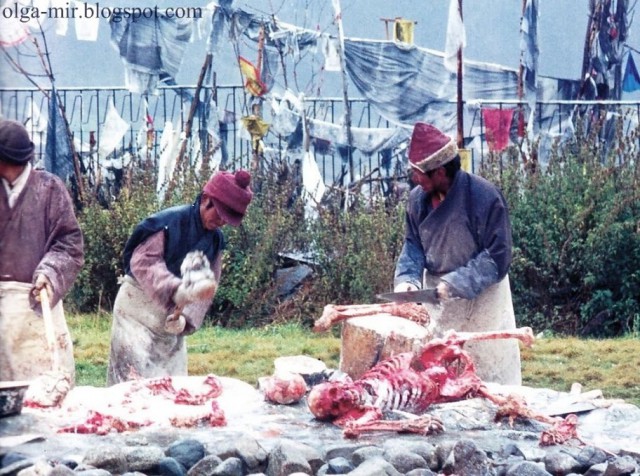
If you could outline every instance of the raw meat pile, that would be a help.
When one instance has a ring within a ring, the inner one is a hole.
[[[136,421],[126,420],[120,417],[104,414],[96,411],[90,410],[89,415],[84,422],[61,428],[58,433],[69,433],[92,434],[103,435],[114,432],[118,433],[138,429],[142,427],[151,425],[152,421]]]
[[[159,378],[141,380],[137,382],[141,388],[147,388],[151,390],[152,394],[164,396],[169,399],[173,399],[174,403],[185,405],[203,405],[209,400],[220,396],[222,392],[222,384],[216,376],[212,375],[207,375],[204,380],[204,392],[195,395],[185,388],[175,389],[173,382],[173,378],[168,376]],[[128,394],[130,396],[138,389],[136,389]]]
[[[72,378],[67,374],[60,371],[49,371],[32,380],[26,393],[23,406],[30,408],[44,408],[59,406],[72,388]]]
[[[106,388],[78,387],[69,393],[68,397],[58,407],[42,408],[37,410],[65,420],[57,431],[63,433],[79,433],[104,434],[134,430],[152,425],[167,425],[183,428],[205,425],[212,426],[223,426],[227,424],[225,413],[217,400],[223,392],[223,386],[219,378],[211,374],[205,377],[166,377],[134,380]]]
[[[304,396],[308,390],[307,385],[303,377],[299,374],[291,372],[276,372],[274,375],[266,377],[259,377],[258,382],[259,388],[263,393],[266,401],[279,404],[291,404],[300,401]]]

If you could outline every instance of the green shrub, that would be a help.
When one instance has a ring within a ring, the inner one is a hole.
[[[633,316],[640,312],[640,249],[639,218],[640,206],[638,164],[632,153],[637,133],[624,136],[619,132],[608,149],[602,146],[601,128],[592,127],[590,131],[578,126],[575,140],[554,151],[547,168],[532,170],[511,163],[499,178],[510,206],[514,239],[514,259],[510,272],[516,310],[521,323],[566,334],[610,336],[630,332]]]
[[[254,173],[252,180],[254,197],[241,226],[236,228],[227,226],[224,230],[227,241],[227,249],[223,257],[223,268],[220,286],[212,307],[212,315],[214,322],[220,325],[234,327],[265,324],[276,320],[274,309],[280,304],[275,279],[276,271],[281,267],[283,260],[282,253],[301,248],[303,242],[304,220],[300,202],[291,202],[290,198],[295,192],[293,184],[279,179],[280,173],[276,172],[262,175]]]
[[[387,205],[375,198],[367,201],[358,201],[346,213],[337,208],[323,208],[317,221],[310,223],[310,232],[322,273],[319,280],[314,286],[314,293],[319,302],[341,304],[375,302],[375,294],[392,290],[395,263],[402,246],[404,227],[404,204]]]
[[[602,141],[602,129],[593,126],[589,129],[578,127],[575,140],[554,149],[547,167],[523,167],[519,153],[511,148],[501,157],[493,156],[484,162],[478,173],[501,186],[510,207],[514,242],[513,259],[510,274],[515,311],[520,324],[560,334],[612,336],[637,331],[640,312],[640,175],[636,155],[638,130],[623,135],[618,124],[613,141]],[[316,217],[310,220],[298,183],[285,164],[272,164],[267,171],[253,172],[254,199],[240,228],[224,227],[228,245],[223,260],[222,280],[209,315],[212,322],[225,327],[242,327],[294,321],[307,324],[319,317],[325,304],[351,304],[375,302],[375,294],[392,289],[394,267],[403,242],[405,201],[389,203],[377,194],[344,193],[332,187],[318,207]],[[180,170],[163,203],[156,199],[154,172],[142,171],[127,181],[120,194],[107,205],[88,199],[79,215],[85,238],[85,264],[68,300],[79,311],[110,310],[117,291],[117,277],[122,274],[121,252],[134,225],[149,214],[167,206],[191,202],[211,174],[206,168]],[[293,252],[305,253],[310,259],[314,277],[302,283],[292,296],[280,296],[276,277],[279,270],[292,264],[287,255]]]
[[[305,202],[295,187],[295,182],[278,180],[282,173],[259,177],[258,190],[241,227],[225,229],[229,244],[224,257],[224,264],[220,287],[213,304],[212,318],[216,324],[232,327],[294,321],[309,324],[320,316],[323,307],[330,303],[346,303],[373,302],[376,293],[389,290],[392,285],[394,264],[399,251],[403,223],[397,206],[389,209],[381,201],[356,202],[347,214],[336,203],[339,199],[329,197],[319,205],[317,216],[305,211]],[[294,296],[280,296],[276,278],[277,271],[285,266],[291,265],[289,256],[294,253],[306,255],[314,274],[312,279],[301,284]]]
[[[131,187],[123,189],[122,193],[107,207],[90,197],[86,199],[83,208],[78,217],[84,235],[85,247],[85,263],[70,293],[71,301],[76,309],[84,312],[97,311],[112,308],[118,286],[117,278],[123,274],[122,257],[122,250],[134,226],[143,218],[158,208],[154,186],[150,186],[146,180],[133,180]]]

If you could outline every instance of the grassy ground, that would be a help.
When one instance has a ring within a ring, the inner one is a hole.
[[[601,340],[570,338],[545,337],[537,339],[533,347],[522,349],[523,383],[529,386],[568,391],[573,383],[577,382],[583,385],[583,391],[602,389],[605,398],[621,398],[640,406],[640,339],[633,337]],[[210,327],[202,329],[187,339],[189,358],[189,373],[199,375],[210,373],[240,379],[255,385],[258,377],[271,374],[273,370],[273,360],[278,356],[305,354],[320,359],[333,369],[339,365],[340,341],[333,333],[316,334],[297,325],[291,324],[258,329],[232,330]],[[78,385],[104,386],[108,356],[110,316],[103,314],[67,316],[74,343]]]

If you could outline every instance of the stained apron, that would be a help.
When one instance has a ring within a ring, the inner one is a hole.
[[[187,375],[187,352],[184,337],[167,333],[164,328],[168,311],[148,297],[133,278],[125,276],[116,297],[113,312],[107,382],[108,386],[136,378],[149,378],[173,375],[180,376]]]
[[[53,369],[53,354],[47,341],[43,319],[30,308],[29,295],[32,288],[32,284],[10,281],[0,282],[0,381],[15,380],[31,380],[45,373],[55,370],[63,371],[70,378],[72,386],[75,380],[75,366],[72,341],[65,319],[62,301],[58,302],[51,310],[56,345],[58,349],[60,369]]]
[[[473,300],[459,299],[450,300],[438,305],[425,303],[431,318],[429,328],[436,337],[440,337],[447,331],[451,329],[462,332],[474,332],[515,329],[516,325],[508,274],[503,280],[487,288]],[[463,348],[471,355],[476,366],[477,373],[483,381],[511,385],[522,385],[519,342],[513,338],[487,341],[466,343]],[[424,287],[435,287],[440,280],[437,276],[424,274]]]

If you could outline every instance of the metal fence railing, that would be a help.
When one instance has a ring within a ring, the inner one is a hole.
[[[134,94],[123,88],[59,88],[58,92],[79,155],[83,160],[91,155],[95,167],[103,166],[124,153],[133,153],[145,146],[148,160],[158,165],[161,156],[163,134],[168,126],[179,132],[184,130],[196,86],[165,86],[159,88],[156,95],[144,96]],[[221,136],[223,165],[248,167],[252,159],[252,144],[247,132],[242,130],[240,118],[251,114],[250,102],[241,86],[217,86],[214,91],[211,87],[202,87],[199,98],[202,105],[194,119],[191,136],[200,138],[198,146],[204,155],[210,149],[213,129]],[[374,174],[382,178],[405,174],[407,140],[392,149],[366,153],[356,148],[346,149],[335,144],[317,141],[313,150],[325,183],[343,185]],[[552,138],[562,137],[572,130],[575,120],[596,111],[607,119],[624,118],[626,131],[637,127],[640,114],[640,101],[605,101],[596,103],[583,101],[548,101],[536,103],[534,130],[537,135]],[[37,147],[37,158],[42,158],[45,150],[50,90],[30,88],[0,89],[0,113],[3,117],[19,120],[26,124]],[[469,141],[467,148],[472,149],[472,168],[476,168],[489,154],[482,111],[487,108],[498,109],[514,109],[516,118],[522,105],[516,101],[470,101],[465,104],[464,132]],[[329,124],[340,124],[344,114],[344,101],[340,98],[306,98],[304,102],[305,117]],[[379,115],[366,99],[350,99],[351,127],[391,129],[396,127]],[[287,161],[293,157],[290,139],[269,131],[263,140],[268,155]],[[110,114],[114,110],[126,125],[126,132],[114,147],[105,151],[103,146],[110,131]],[[513,120],[509,133],[513,141],[517,141],[517,121]],[[265,101],[262,113],[267,123],[270,119],[269,103]],[[530,117],[525,103],[523,116]],[[210,107],[214,98],[216,108]]]
[[[57,91],[73,136],[76,150],[81,158],[99,152],[97,161],[108,164],[114,157],[141,147],[149,139],[148,158],[158,164],[162,150],[162,136],[169,124],[173,130],[184,131],[195,90],[194,86],[166,86],[158,89],[157,95],[144,96],[134,94],[123,88],[59,88]],[[250,163],[252,154],[251,140],[246,131],[242,131],[241,118],[250,114],[250,106],[241,86],[218,86],[213,92],[211,87],[203,87],[200,92],[201,106],[194,118],[191,137],[198,136],[201,140],[200,146],[204,151],[208,147],[206,133],[214,125],[218,128],[224,147],[223,160],[233,162],[234,166],[246,167]],[[36,161],[44,157],[46,140],[50,89],[17,88],[13,89],[0,89],[0,117],[18,120],[26,124],[36,145]],[[334,147],[317,147],[315,155],[325,180],[332,182],[345,174],[345,153]],[[343,101],[336,99],[315,98],[305,100],[306,115],[321,121],[337,122],[343,113]],[[354,128],[389,127],[389,123],[375,113],[366,100],[354,99],[350,101]],[[104,151],[103,144],[111,127],[109,114],[113,109],[128,126],[127,131],[114,148]],[[364,176],[388,158],[382,154],[362,154],[353,149],[352,156],[357,164],[356,176]],[[264,141],[269,151],[284,154],[285,139],[269,131]],[[212,98],[216,98],[217,112],[210,108]],[[270,121],[268,108],[264,110],[265,121]],[[385,170],[390,174],[390,163],[385,163]]]

